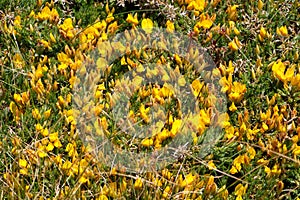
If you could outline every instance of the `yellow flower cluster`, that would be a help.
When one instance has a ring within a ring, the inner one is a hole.
[[[67,38],[72,39],[74,37],[74,33],[75,31],[73,25],[72,19],[70,18],[66,18],[68,19],[65,19],[62,25],[59,25],[60,31],[63,36]]]
[[[201,28],[206,29],[210,29],[212,26],[216,18],[216,15],[214,15],[211,17],[207,14],[202,13],[200,16],[200,20],[198,21],[194,27],[194,32],[195,36],[199,35],[200,31]]]
[[[240,103],[243,98],[246,91],[246,85],[236,81],[234,82],[232,82],[232,76],[234,69],[232,62],[230,61],[227,68],[223,64],[221,67],[223,68],[225,76],[222,77],[219,82],[222,87],[222,92],[227,93],[230,101],[234,102],[235,103]],[[226,77],[227,75],[227,79]]]
[[[194,12],[196,16],[200,14],[199,13],[203,11],[206,6],[206,1],[204,0],[185,0],[185,4],[189,4],[187,6],[187,10],[191,10],[194,11]]]
[[[36,14],[32,13],[30,15],[35,17],[36,19],[44,21],[45,20],[49,20],[51,22],[55,22],[57,23],[59,19],[59,15],[56,9],[54,8],[51,9],[47,6],[46,6],[40,11],[42,12],[39,12],[35,15]]]
[[[274,62],[272,66],[272,70],[274,74],[274,76],[284,83],[284,85],[285,89],[288,85],[288,83],[291,83],[291,85],[296,87],[298,90],[300,86],[300,76],[299,74],[295,75],[295,71],[296,65],[292,65],[287,68],[285,62],[284,64],[281,60],[277,60],[279,61]]]
[[[9,132],[9,139],[4,135],[0,145],[0,151],[7,150],[3,155],[3,162],[9,159],[10,164],[0,168],[5,170],[2,178],[7,188],[13,188],[9,195],[4,188],[4,193],[14,199],[16,194],[34,199],[34,190],[42,188],[41,195],[52,196],[44,187],[51,189],[52,179],[58,180],[60,188],[52,190],[58,199],[77,198],[111,199],[129,197],[153,198],[174,199],[230,198],[243,199],[250,193],[246,175],[240,178],[240,174],[255,174],[269,183],[276,182],[276,197],[290,184],[289,179],[283,181],[282,177],[289,176],[285,168],[288,164],[298,170],[300,151],[300,129],[297,105],[300,87],[299,55],[290,39],[296,35],[293,25],[284,24],[269,26],[271,22],[260,24],[250,31],[254,41],[247,41],[244,36],[248,34],[245,29],[252,26],[240,20],[244,6],[216,0],[176,0],[186,14],[176,16],[189,21],[171,20],[154,21],[152,15],[134,13],[130,13],[119,21],[119,15],[114,15],[116,9],[100,3],[107,16],[82,29],[78,20],[71,16],[59,16],[56,1],[49,3],[38,0],[35,8],[27,17],[19,13],[10,22],[4,19],[1,41],[11,42],[17,47],[7,48],[6,44],[1,44],[2,49],[0,61],[1,67],[0,97],[4,96],[9,101],[0,101],[4,111],[0,115],[12,120],[7,126],[0,125],[3,130]],[[184,156],[170,165],[153,173],[149,172],[132,174],[127,174],[126,169],[113,163],[111,169],[103,164],[106,155],[94,154],[95,147],[100,148],[94,138],[108,137],[121,148],[145,152],[154,151],[168,146],[168,142],[184,133],[188,133],[193,145],[191,149],[192,153],[181,152]],[[152,45],[158,48],[149,49],[148,44],[139,49],[132,47],[130,42],[149,41],[149,35],[162,25],[168,33],[190,30],[189,36],[190,42],[185,57],[166,50],[178,48],[180,41],[168,41],[167,37],[156,38]],[[116,122],[111,118],[113,107],[122,101],[120,93],[130,96],[128,113],[123,113],[128,120],[125,128],[132,130],[133,126],[140,126],[142,131],[151,124],[150,130],[145,131],[143,139],[131,137],[118,127],[123,121]],[[198,61],[202,56],[192,45],[193,40],[207,45],[218,66],[205,76],[203,82],[195,68],[204,69]],[[220,144],[203,159],[204,166],[198,164],[203,162],[193,154],[202,149],[200,143],[209,136],[211,126],[215,132],[220,124],[224,135]],[[177,87],[189,86],[197,104],[196,108],[186,116],[181,112],[184,102],[177,101],[178,91],[167,82],[175,81]],[[211,85],[205,83],[206,80],[219,83],[221,87],[221,91],[229,101],[227,113],[214,113],[219,101],[215,95],[210,93]],[[97,82],[92,95],[82,98],[72,91],[80,81]],[[260,1],[253,3],[254,20],[263,20],[260,15],[265,15],[267,11],[263,9],[273,3]],[[243,179],[230,194],[227,189],[228,185],[220,186],[227,172],[229,176]],[[110,42],[109,37],[129,26],[133,28],[123,32],[128,41],[125,45],[118,41]],[[149,78],[161,79],[162,84],[143,85],[143,75]],[[224,162],[219,155],[227,156],[227,151],[232,154],[227,158],[232,159],[229,168],[224,170]],[[116,51],[121,55],[118,62],[112,63],[108,62]],[[94,60],[88,55],[96,49],[100,57]],[[262,93],[257,100],[255,84],[260,84],[264,87],[256,89]],[[92,73],[89,64],[95,65],[101,73]],[[83,135],[91,144],[84,144],[78,137]],[[2,88],[6,86],[11,89],[9,97]],[[133,74],[134,78],[123,77],[128,71]],[[154,68],[146,68],[149,61],[154,63]],[[222,13],[214,13],[215,9],[225,8]],[[72,109],[73,104],[78,104],[81,110]],[[137,35],[138,28],[142,29],[141,34]],[[216,176],[215,171],[225,175]],[[189,64],[186,58],[195,62]],[[164,67],[173,71],[168,73]],[[41,186],[34,181],[42,182]],[[16,49],[10,53],[10,48]],[[14,73],[12,79],[9,73]],[[254,52],[247,52],[247,48]],[[12,145],[7,147],[3,143]],[[271,55],[275,51],[276,56]]]
[[[253,160],[255,158],[256,152],[254,148],[252,147],[247,147],[247,153],[240,155],[233,160],[233,164],[230,170],[231,175],[232,174],[235,174],[241,171],[242,168],[242,164],[249,165],[252,159]]]

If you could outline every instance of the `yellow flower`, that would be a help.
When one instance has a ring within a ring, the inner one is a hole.
[[[276,29],[276,33],[279,35],[286,37],[288,36],[288,31],[286,26],[281,26],[281,27]]]
[[[229,26],[230,30],[234,28],[235,26],[235,22],[233,21],[229,21]]]
[[[65,35],[66,36],[69,38],[73,38],[74,36],[73,32],[70,30],[69,29]]]
[[[52,22],[57,22],[59,18],[59,15],[56,9],[54,8],[53,7],[51,11],[48,6],[46,6],[42,9],[43,10],[36,15],[35,16],[34,12],[29,14],[31,15],[29,16],[33,16],[38,19],[42,21],[44,20],[48,20],[48,19]]]
[[[170,136],[172,137],[176,137],[175,136],[180,128],[181,126],[181,120],[177,119],[173,122],[172,127],[170,132]]]
[[[163,198],[167,198],[170,194],[171,190],[171,188],[172,187],[168,186],[164,189],[163,193],[162,197],[163,195]]]
[[[237,196],[236,200],[242,200],[242,196],[245,195],[247,189],[247,185],[245,186],[244,187],[241,183],[239,184],[235,187],[235,192],[233,193]]]
[[[260,164],[266,164],[270,161],[263,159],[265,158],[262,158],[258,160],[257,163]]]
[[[25,63],[23,59],[21,54],[20,53],[16,53],[13,57],[13,62],[15,67],[18,68],[24,68],[22,67],[26,64]]]
[[[19,27],[20,29],[21,25],[21,18],[18,14],[18,16],[16,16],[14,22],[14,26]]]
[[[207,184],[205,188],[205,193],[208,194],[214,193],[216,191],[217,187],[216,183],[214,181],[214,176],[210,175],[208,179]]]
[[[58,97],[57,105],[59,108],[60,110],[62,106],[63,107],[66,103],[63,97],[61,96]]]
[[[50,144],[49,142],[46,148],[47,153],[48,152],[53,150],[54,149],[54,145],[50,142]]]
[[[142,64],[138,64],[137,68],[136,66],[136,71],[140,73],[144,72],[145,70],[144,66]]]
[[[234,102],[237,103],[239,102],[243,99],[244,95],[245,91],[246,93],[246,85],[238,82],[234,82],[230,93],[229,94],[229,99]]]
[[[105,20],[100,21],[102,22],[99,21],[94,24],[93,27],[99,30],[104,30],[107,26],[107,24]]]
[[[73,28],[72,19],[70,18],[68,18],[64,20],[63,24],[58,27],[64,31],[72,30]]]
[[[54,142],[54,141],[58,140],[58,132],[54,132],[54,133],[49,134],[49,138],[50,142]]]
[[[64,63],[61,64],[57,66],[59,67],[57,68],[59,71],[63,71],[68,68],[68,65]]]
[[[40,66],[42,65],[38,65],[37,69],[34,71],[34,79],[37,80],[42,77],[43,77],[43,73],[44,71],[42,67]]]
[[[50,14],[51,12],[49,7],[47,6],[45,6],[42,10],[42,11],[37,14],[36,18],[40,20],[46,20],[50,18]]]
[[[187,7],[187,10],[192,10],[199,11],[199,12],[203,11],[206,5],[205,0],[194,0],[190,2]]]
[[[232,167],[230,171],[231,174],[234,174],[240,171],[241,169],[241,164],[244,164],[245,163],[245,159],[244,155],[240,155],[234,159]]]
[[[225,129],[225,133],[226,133],[225,137],[228,139],[230,139],[234,137],[235,135],[234,134],[235,132],[233,131],[235,131],[233,126],[227,126]]]
[[[267,176],[280,175],[281,173],[281,169],[280,169],[278,164],[275,164],[271,170],[269,167],[265,166],[265,171],[267,174]]]
[[[231,50],[236,51],[240,48],[241,48],[241,44],[237,37],[235,37],[234,40],[233,40],[230,42],[229,42],[228,46]]]
[[[199,28],[196,26],[194,26],[193,30],[194,36],[198,36],[200,32]]]
[[[260,114],[261,120],[265,121],[269,119],[271,116],[271,111],[269,108],[266,113],[262,113]]]
[[[290,82],[293,78],[294,77],[295,65],[294,65],[290,67],[286,70],[286,66],[280,61],[282,60],[279,60],[272,65],[272,69],[274,76],[278,78],[280,80],[286,85],[289,80]]]
[[[245,122],[242,122],[241,126],[240,124],[240,133],[244,133],[247,129]]]
[[[233,101],[231,105],[229,108],[230,111],[233,112],[237,110],[237,108],[234,103]]]
[[[47,156],[47,153],[45,151],[45,146],[41,144],[39,144],[38,147],[37,153],[40,158],[43,158]]]
[[[54,8],[52,8],[49,19],[50,19],[51,22],[57,22],[59,19],[59,15],[56,9]]]
[[[174,23],[169,20],[166,22],[167,30],[168,33],[173,33],[175,29]]]
[[[206,110],[202,109],[200,111],[200,119],[203,123],[205,125],[209,125],[210,123],[210,116],[208,112],[210,111],[204,111]]]
[[[184,76],[180,76],[178,79],[178,85],[181,86],[185,86],[186,85],[186,81]]]
[[[149,138],[151,139],[146,138],[142,140],[141,145],[145,147],[149,147],[153,145],[153,139]]]
[[[212,26],[213,22],[213,21],[209,19],[204,19],[206,20],[202,20],[199,24],[199,27],[203,27],[204,29],[208,29]]]
[[[137,13],[135,13],[133,17],[132,14],[128,14],[126,21],[127,22],[132,24],[136,26],[139,22],[138,23]]]
[[[208,167],[210,171],[211,170],[216,169],[216,167],[212,160],[211,159],[208,163]]]
[[[44,114],[43,114],[45,119],[48,119],[49,118],[51,113],[51,109],[49,109],[45,111]]]
[[[62,63],[71,64],[73,62],[71,58],[66,54],[62,52],[58,53],[57,56],[58,61],[60,61]]]
[[[105,20],[107,24],[108,23],[109,23],[113,21],[114,19],[113,13],[109,13]]]
[[[149,116],[147,114],[150,110],[149,106],[148,108],[145,108],[145,107],[142,103],[139,110],[140,110],[140,114],[141,118],[145,121],[144,122],[148,123],[150,120]]]
[[[261,10],[263,8],[264,4],[262,1],[263,0],[259,0],[258,3],[258,9]]]
[[[201,82],[199,79],[195,79],[192,83],[193,93],[195,97],[198,97],[199,94],[202,89],[203,85],[204,87],[204,82]]]
[[[226,68],[226,73],[230,74],[234,74],[233,73],[235,70],[235,68],[232,62],[232,60],[230,60],[227,67]]]
[[[38,125],[37,123],[35,127],[37,132],[39,132],[43,130],[43,129],[42,125],[38,123]]]
[[[234,41],[231,41],[228,45],[231,50],[236,51],[239,49],[237,45]]]
[[[179,55],[178,54],[174,54],[174,59],[178,65],[181,65],[182,63],[182,61]]]
[[[297,76],[292,77],[291,81],[291,85],[295,87],[300,88],[300,74],[295,75]]]
[[[285,75],[285,77],[287,81],[292,81],[290,80],[294,77],[295,65],[293,65],[287,69]]]
[[[234,166],[232,166],[229,172],[232,174],[235,174],[239,172],[237,168]]]
[[[32,110],[32,112],[33,118],[37,120],[41,119],[41,115],[38,109],[36,108]]]
[[[230,73],[227,80],[226,77],[222,77],[219,82],[222,87],[221,91],[224,93],[229,92],[231,91],[232,85],[232,74]]]
[[[195,176],[190,173],[190,175],[189,173],[181,183],[180,186],[183,187],[184,187],[191,184],[195,181],[196,177],[197,176]]]
[[[73,143],[68,143],[66,148],[65,151],[69,153],[68,154],[70,157],[75,156],[79,155],[78,154],[76,150],[76,145],[71,144]]]
[[[299,136],[298,135],[294,135],[291,139],[293,143],[296,143],[294,144],[298,143],[299,139]]]
[[[19,167],[24,168],[26,168],[28,163],[27,162],[25,159],[20,159],[19,162]]]
[[[59,139],[58,139],[53,142],[55,143],[53,143],[56,148],[58,148],[62,147],[62,145]]]
[[[143,183],[141,179],[142,178],[138,178],[135,182],[134,184],[134,188],[137,189],[141,189],[143,185]]]
[[[148,34],[150,34],[152,31],[153,27],[153,23],[151,19],[147,18],[145,19],[143,19],[141,25],[142,29]]]
[[[296,145],[296,146],[293,150],[293,154],[295,157],[300,155],[300,146]]]
[[[263,41],[267,36],[268,38],[269,34],[265,29],[264,27],[261,27],[260,31],[258,36],[260,41]]]
[[[56,40],[53,34],[51,32],[49,36],[50,36],[50,41],[54,43],[56,42]]]
[[[79,180],[80,183],[83,184],[89,181],[88,180],[84,175],[81,175],[80,179]]]
[[[124,55],[121,59],[121,65],[127,65],[127,62],[125,57]]]
[[[247,150],[247,152],[249,155],[251,160],[254,159],[254,158],[256,154],[256,152],[254,148],[253,147],[249,147]]]
[[[236,35],[240,35],[240,31],[235,27],[234,28],[234,32]]]
[[[255,135],[259,132],[260,132],[260,129],[256,129],[252,130],[253,129],[247,129],[247,134],[246,132],[247,137],[249,140],[253,140]]]
[[[229,19],[235,21],[237,16],[237,9],[238,5],[232,5],[234,6],[229,6],[227,10],[227,12]]]
[[[157,140],[161,142],[168,138],[170,135],[168,130],[164,129],[159,133],[158,134],[156,138]]]
[[[100,196],[95,199],[98,200],[108,200],[108,197],[106,195],[102,194]]]
[[[126,60],[128,64],[129,65],[134,68],[135,68],[137,64],[131,59],[130,59],[128,56]]]
[[[19,104],[24,104],[22,102],[22,98],[20,94],[14,94],[14,101]]]
[[[24,92],[21,94],[22,98],[22,104],[24,105],[28,103],[29,101],[29,92]]]
[[[293,58],[294,58],[295,61],[297,61],[299,57],[298,49],[294,54]]]
[[[72,167],[72,163],[68,160],[66,160],[62,166],[63,171],[64,170],[67,170],[71,168]]]
[[[202,119],[199,118],[198,122],[197,131],[198,131],[197,135],[202,135],[204,132],[206,128],[205,124],[203,123]]]
[[[91,27],[86,28],[84,32],[87,36],[87,38],[90,40],[88,41],[92,41],[95,37],[99,37],[100,36],[100,32],[93,26],[89,26]]]
[[[29,17],[34,17],[35,19],[36,16],[34,11],[32,10],[29,15]]]
[[[268,130],[269,129],[268,125],[264,122],[262,124],[262,132],[264,132]]]
[[[98,116],[99,116],[102,111],[104,107],[104,105],[102,104],[95,106],[94,111],[95,115]]]
[[[166,84],[163,84],[165,85],[161,88],[160,92],[160,96],[166,98],[167,97],[171,97],[174,93],[173,89],[171,88]]]
[[[202,28],[207,29],[209,29],[213,24],[214,18],[216,17],[212,16],[214,17],[209,17],[209,15],[208,14],[204,15],[206,14],[201,14],[200,17],[200,21],[195,25],[198,29],[202,27]]]
[[[24,168],[20,169],[20,174],[27,175],[28,173],[28,168]]]
[[[118,28],[118,22],[116,21],[114,22],[108,26],[107,30],[109,31],[107,32],[112,34],[116,32]],[[102,38],[105,38],[103,36],[105,35],[102,35]]]
[[[49,132],[47,128],[46,128],[42,130],[41,133],[44,137],[48,136],[49,134]]]

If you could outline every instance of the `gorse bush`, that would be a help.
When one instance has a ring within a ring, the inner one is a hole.
[[[1,199],[155,199],[300,199],[300,117],[299,10],[299,1],[226,1],[212,0],[136,1],[128,0],[106,1],[10,1],[0,0],[0,144],[0,161]],[[116,147],[110,150],[109,143]]]

